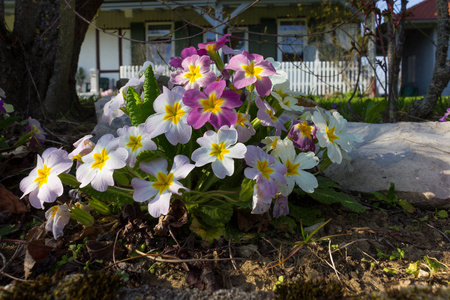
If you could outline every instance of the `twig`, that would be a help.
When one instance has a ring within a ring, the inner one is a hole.
[[[450,242],[450,238],[443,232],[437,228],[428,223],[424,222],[426,225],[436,230],[446,238],[448,242]]]
[[[182,248],[181,247],[177,240],[172,232],[170,228],[170,224],[168,227],[168,230],[170,235],[176,243],[178,247],[178,248]]]
[[[113,260],[114,264],[116,264],[115,257],[115,251],[118,238],[119,233],[123,230],[122,229],[118,230],[118,231],[116,235],[113,247]]]
[[[340,277],[339,276],[338,272],[335,266],[331,250],[331,239],[329,239],[328,247],[330,259],[332,266],[333,269],[339,281],[341,281]]]
[[[234,269],[237,270],[238,270],[236,263],[237,262],[233,259],[232,255],[231,246],[231,237],[228,244],[229,255]]]
[[[130,260],[146,257],[159,262],[176,263],[198,262],[204,262],[202,261],[209,262],[225,261],[236,260],[247,260],[244,258],[234,258],[232,259],[228,258],[206,259],[168,259],[160,258],[161,256],[172,257],[167,255],[158,254],[144,253],[138,250],[135,250],[136,253],[140,254],[139,256],[131,257],[121,260],[117,261],[112,264],[105,267],[101,270],[105,270],[110,268],[122,262],[124,262]]]

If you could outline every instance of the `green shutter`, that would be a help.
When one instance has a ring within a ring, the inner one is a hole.
[[[141,65],[144,63],[145,59],[145,51],[144,49],[145,47],[143,43],[133,42],[131,42],[132,64],[133,65]],[[130,23],[130,33],[131,39],[144,41],[146,40],[145,33],[145,24],[143,23]]]
[[[265,57],[273,57],[276,61],[277,55],[277,45],[276,47],[277,40],[276,36],[253,34],[249,33],[249,52],[263,55]],[[277,26],[276,19],[260,19],[260,25],[252,26],[248,27],[250,32],[256,32],[266,34],[277,34]]]
[[[184,23],[182,22],[175,22],[175,55],[180,56],[182,49],[192,46],[197,47],[198,44],[203,42],[203,36],[204,35],[200,34],[204,29],[192,26],[187,26],[183,27]],[[188,39],[185,37],[193,37]]]

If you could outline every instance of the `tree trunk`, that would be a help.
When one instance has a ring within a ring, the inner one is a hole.
[[[81,45],[89,25],[76,16],[74,9],[86,19],[91,20],[104,0],[43,0],[39,1],[17,0],[15,10],[15,19],[13,31],[9,32],[5,26],[4,18],[0,18],[0,64],[3,70],[0,76],[0,85],[5,91],[8,103],[13,104],[16,111],[21,113],[23,117],[30,115],[37,118],[51,118],[65,114],[69,111],[76,116],[81,113],[77,95],[75,77]]]
[[[396,108],[396,104],[398,101],[398,91],[400,67],[401,60],[403,52],[405,36],[404,27],[407,0],[401,0],[401,11],[399,15],[399,19],[395,19],[392,11],[392,18],[388,24],[388,84],[388,103],[383,118],[385,122],[397,122]],[[387,2],[392,8],[394,4],[394,0],[388,0]]]
[[[411,121],[416,121],[419,119],[425,119],[431,117],[437,102],[443,91],[449,83],[450,77],[450,60],[447,60],[448,45],[449,43],[450,28],[448,6],[447,0],[436,0],[437,18],[437,28],[438,34],[435,58],[435,65],[431,82],[428,88],[427,93],[423,99],[415,101],[412,105],[408,113],[408,116]]]

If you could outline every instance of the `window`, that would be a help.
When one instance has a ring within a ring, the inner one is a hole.
[[[235,50],[248,51],[248,28],[246,27],[235,27],[231,28],[228,28],[228,33],[231,34],[230,38],[231,48]]]
[[[172,23],[148,23],[147,26],[147,36],[146,34],[148,45],[147,43],[146,55],[147,59],[158,65],[170,62],[170,57],[174,56],[174,46],[172,41],[173,27]]]
[[[303,60],[304,53],[303,52],[307,44],[306,33],[307,35],[306,20],[304,19],[282,19],[278,21],[278,35],[279,33],[278,42],[279,46],[278,51],[278,61],[298,61]]]
[[[203,43],[216,41],[216,36],[215,32],[208,31],[203,34]]]

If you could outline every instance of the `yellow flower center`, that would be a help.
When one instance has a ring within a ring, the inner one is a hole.
[[[206,47],[207,52],[214,52],[215,50],[216,43],[211,43],[213,44],[208,44]]]
[[[275,137],[274,141],[268,146],[270,147],[276,152],[277,147],[277,143],[279,139],[278,137]]]
[[[225,154],[229,153],[231,151],[227,149],[226,150],[225,142],[221,142],[220,144],[212,143],[212,150],[210,153],[211,156],[216,156],[219,160],[223,160]]]
[[[38,186],[40,189],[42,185],[46,183],[47,183],[48,177],[50,173],[51,168],[48,168],[45,163],[42,168],[43,169],[38,169],[38,176],[34,181],[34,182],[38,182]]]
[[[312,135],[311,134],[314,128],[313,126],[309,126],[307,122],[308,121],[303,121],[303,123],[298,123],[296,126],[300,131],[302,135],[309,138],[310,139],[312,139]]]
[[[237,119],[236,124],[242,127],[246,126],[245,125],[245,123],[247,120],[242,113],[237,113]]]
[[[102,153],[95,153],[94,155],[94,159],[96,161],[92,164],[91,168],[97,168],[101,171],[104,166],[106,162],[109,158],[107,154],[107,152],[105,148],[103,148],[101,152]]]
[[[221,112],[221,107],[225,100],[221,98],[217,99],[217,97],[215,93],[213,92],[209,95],[208,99],[204,99],[200,100],[200,103],[203,107],[203,112],[212,112],[213,114],[217,114]]]
[[[174,174],[172,173],[170,173],[167,175],[162,172],[158,172],[157,177],[157,181],[152,184],[152,187],[159,190],[159,194],[161,194],[165,191],[170,188],[170,187],[173,183]]]
[[[177,124],[182,116],[185,114],[185,111],[181,109],[181,106],[179,102],[178,102],[173,105],[174,106],[168,105],[166,105],[165,108],[166,114],[163,119],[165,121],[170,120],[168,121],[172,121],[175,124]]]
[[[261,171],[262,176],[268,179],[270,179],[270,174],[274,172],[274,169],[269,167],[269,164],[267,160],[262,161],[262,162],[258,160],[257,163],[257,168],[260,173]]]
[[[136,136],[138,137],[132,136],[130,134],[129,138],[129,142],[125,145],[130,148],[131,148],[131,151],[134,152],[139,148],[143,146],[141,142],[141,136]]]
[[[274,112],[274,111],[270,109],[266,109],[266,112],[269,116],[272,121],[277,121],[277,117],[275,117]]]
[[[200,66],[195,67],[192,65],[190,65],[189,68],[189,72],[184,75],[184,77],[188,78],[191,84],[195,82],[195,80],[202,77],[202,75],[200,72]]]
[[[290,162],[289,158],[288,157],[286,164],[287,171],[286,176],[297,175],[299,175],[298,169],[300,165],[300,163],[294,164]]]
[[[327,136],[331,143],[332,142],[334,145],[334,141],[338,139],[339,139],[335,134],[335,127],[332,127],[330,130],[327,126],[325,127]]]
[[[59,208],[56,204],[55,206],[52,206],[53,212],[51,214],[51,218],[54,218],[56,214],[59,210]]]
[[[253,61],[249,64],[251,65],[243,65],[242,68],[244,69],[246,78],[247,77],[255,77],[259,80],[261,80],[261,76],[259,74],[265,69],[260,67],[255,67],[255,63]]]

